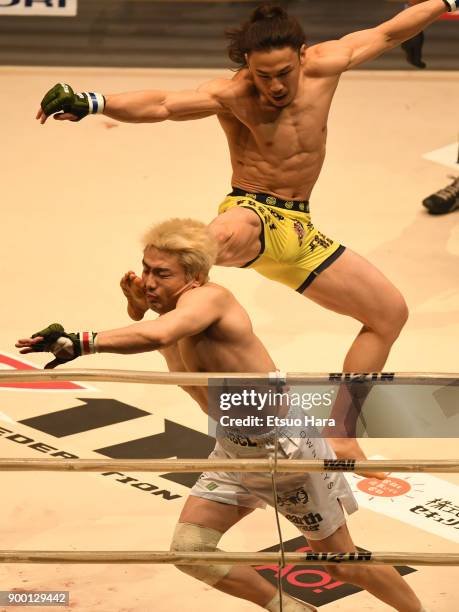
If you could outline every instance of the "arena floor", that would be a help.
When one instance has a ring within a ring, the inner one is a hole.
[[[101,116],[75,124],[49,122],[43,127],[33,120],[43,93],[58,81],[68,81],[75,89],[114,92],[150,88],[187,89],[222,72],[194,70],[0,68],[1,131],[4,145],[0,152],[3,175],[0,190],[3,207],[0,242],[3,285],[0,368],[22,368],[14,341],[58,320],[69,330],[114,328],[128,323],[118,283],[124,270],[140,270],[140,235],[149,224],[173,216],[190,216],[209,222],[230,186],[229,157],[216,119],[151,125],[122,125]],[[446,185],[455,162],[437,163],[424,157],[455,143],[458,131],[450,101],[459,99],[459,81],[454,73],[358,72],[344,75],[330,116],[328,158],[312,200],[313,219],[319,228],[370,259],[401,289],[411,310],[410,320],[391,354],[386,371],[458,372],[459,302],[458,273],[459,243],[459,213],[430,218],[421,207],[422,198]],[[0,515],[2,549],[73,550],[166,550],[178,515],[189,490],[185,484],[154,474],[130,474],[130,482],[120,474],[2,473]],[[176,456],[178,443],[205,451],[207,419],[181,390],[171,387],[103,383],[60,390],[0,389],[0,457],[44,458],[60,451],[81,457],[138,456],[146,451],[134,441],[157,435],[153,443]],[[167,566],[129,565],[2,565],[0,590],[69,590],[69,610],[99,612],[251,611],[257,607],[217,592]],[[337,372],[358,326],[249,271],[215,268],[211,278],[231,289],[250,313],[256,330],[283,371]],[[406,494],[360,495],[361,509],[348,520],[356,544],[372,551],[459,552],[459,527],[442,528],[424,512],[421,518],[408,508],[439,497],[457,509],[447,517],[459,517],[459,475],[418,475],[404,478]],[[310,593],[323,611],[383,611],[389,608],[364,592],[348,594],[317,569],[284,578],[286,591],[296,582],[297,592]],[[458,568],[420,567],[406,578],[432,612],[456,612]],[[406,459],[458,459],[457,439],[363,440],[367,455]],[[223,538],[221,548],[233,551],[256,551],[277,545],[274,512],[257,510]],[[81,358],[77,367],[165,370],[160,354],[102,355]],[[300,533],[283,519],[284,539],[296,539]],[[161,436],[167,419],[176,425],[172,436]],[[26,361],[41,368],[46,358],[37,354]]]

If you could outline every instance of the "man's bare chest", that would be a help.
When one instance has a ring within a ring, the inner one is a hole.
[[[286,159],[299,153],[312,153],[322,146],[326,139],[327,121],[327,112],[323,109],[314,105],[304,104],[298,108],[280,113],[262,109],[258,115],[253,114],[245,119],[244,123],[238,121],[232,125],[228,123],[225,130],[231,147],[239,152],[261,152],[264,157],[272,155]]]
[[[174,371],[198,371],[202,369],[204,360],[202,355],[207,355],[212,352],[212,348],[206,338],[199,335],[181,339],[179,342],[165,348],[161,349],[161,353],[166,360],[169,370]]]

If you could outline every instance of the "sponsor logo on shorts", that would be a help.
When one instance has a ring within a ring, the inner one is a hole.
[[[273,206],[277,204],[277,198],[276,198],[272,196],[268,196],[266,199],[266,204],[269,205]]]
[[[294,202],[292,201],[289,201],[285,202],[285,208],[290,209],[292,209],[294,205]]]
[[[306,491],[302,488],[297,490],[296,490],[277,496],[277,503],[279,507],[290,506],[306,505],[309,501],[309,497]]]
[[[214,482],[210,482],[210,483],[206,485],[206,487],[209,491],[213,491],[219,487],[219,485],[218,484]]]
[[[314,531],[318,531],[320,526],[320,522],[323,522],[323,517],[318,513],[309,512],[309,513],[304,515],[288,514],[285,515],[288,520],[297,526],[303,531],[309,532]]]
[[[311,252],[315,250],[317,247],[321,247],[325,249],[329,248],[333,243],[332,239],[326,237],[325,235],[318,231],[316,235],[314,237],[309,246]]]
[[[245,447],[256,447],[259,445],[255,441],[243,435],[232,432],[227,432],[225,437],[230,441],[235,444]]]
[[[285,217],[276,211],[274,210],[272,211],[270,211],[271,216],[274,217],[280,221],[284,221],[285,219]]]
[[[294,221],[294,229],[298,237],[299,246],[302,246],[303,242],[303,239],[305,235],[305,229],[302,223],[298,221]]]

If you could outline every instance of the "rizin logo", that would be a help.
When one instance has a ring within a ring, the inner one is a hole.
[[[359,592],[360,588],[350,584],[334,580],[327,570],[328,566],[319,565],[324,558],[324,553],[312,551],[310,547],[304,546],[302,537],[284,542],[285,550],[304,553],[306,559],[317,560],[317,565],[310,565],[306,566],[287,564],[281,568],[277,564],[256,566],[255,569],[276,587],[280,578],[284,591],[297,599],[318,607],[335,602],[343,598]],[[357,552],[352,554],[356,557],[361,555],[366,559],[371,558],[371,553],[357,546]],[[397,567],[398,572],[402,575],[415,571],[406,567]],[[268,552],[278,552],[278,544],[264,550]],[[335,563],[340,562],[342,555],[336,552]],[[359,606],[354,605],[353,610]]]
[[[355,383],[364,382],[385,381],[389,382],[395,380],[395,372],[383,372],[379,373],[377,372],[375,373],[329,373],[329,381],[334,382],[350,382]]]

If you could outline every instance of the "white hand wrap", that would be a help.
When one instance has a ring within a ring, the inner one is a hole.
[[[59,337],[52,345],[50,348],[51,352],[59,359],[66,360],[72,359],[79,355],[83,355],[94,354],[96,351],[95,343],[96,333],[86,331],[72,334],[72,338],[64,336]]]
[[[447,8],[448,12],[455,12],[459,7],[459,0],[443,0],[443,1]]]
[[[75,351],[73,343],[71,339],[66,337],[62,336],[55,341],[50,347],[50,352],[52,352],[55,357],[62,360],[72,360],[75,356]]]
[[[105,98],[102,94],[93,92],[82,92],[80,93],[76,93],[77,96],[82,97],[86,96],[89,108],[89,114],[94,114],[103,113],[105,106]]]
[[[81,355],[93,354],[96,353],[95,338],[97,335],[96,333],[89,331],[78,332],[79,344],[80,342]]]

